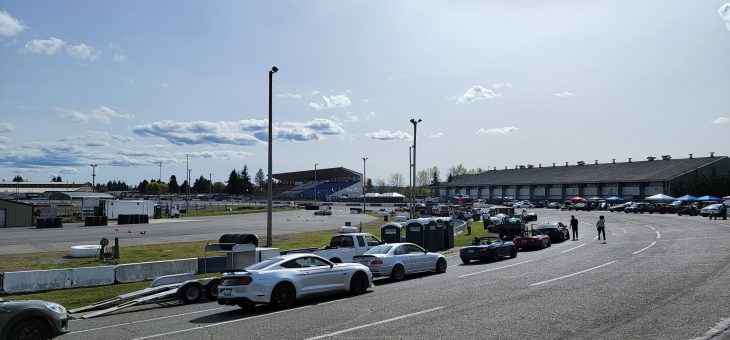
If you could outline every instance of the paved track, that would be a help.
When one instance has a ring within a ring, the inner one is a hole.
[[[710,221],[696,217],[665,215],[640,215],[606,212],[608,244],[601,244],[596,240],[593,226],[599,212],[575,213],[581,223],[582,239],[555,244],[546,250],[520,252],[517,258],[497,262],[461,265],[458,256],[450,255],[448,272],[440,275],[421,275],[397,283],[384,279],[376,279],[376,286],[362,296],[340,296],[299,302],[294,308],[281,311],[260,307],[248,313],[231,306],[219,306],[215,302],[190,305],[149,306],[138,310],[88,320],[72,321],[71,328],[74,332],[63,337],[67,339],[103,338],[108,339],[221,339],[244,338],[265,339],[356,338],[453,339],[457,338],[544,339],[687,339],[698,338],[730,339],[730,291],[727,287],[730,280],[730,221]],[[570,213],[538,210],[541,221],[558,219],[567,222]]]
[[[8,228],[0,228],[0,255],[66,250],[75,245],[88,244],[98,244],[102,237],[110,238],[119,237],[123,246],[211,240],[216,240],[224,233],[253,233],[265,238],[266,232],[266,213],[247,214],[207,217],[193,217],[182,219],[151,220],[149,224],[85,227],[77,223],[64,226],[60,229]],[[376,218],[366,215],[350,214],[343,208],[333,208],[332,216],[314,216],[313,211],[301,210],[273,212],[272,224],[273,234],[279,234],[334,229],[344,225],[348,220],[354,226],[361,222],[367,222]],[[140,234],[143,230],[147,234]]]

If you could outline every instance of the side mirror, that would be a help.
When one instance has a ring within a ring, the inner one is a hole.
[[[330,263],[330,268],[333,268],[334,267],[334,263]]]

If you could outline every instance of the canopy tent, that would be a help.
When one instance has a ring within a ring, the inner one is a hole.
[[[695,200],[699,201],[720,201],[721,199],[717,197],[708,195],[707,195],[700,197]]]
[[[595,201],[599,200],[603,200],[603,198],[602,197],[594,196],[593,197],[589,197],[588,200]]]
[[[657,194],[645,198],[645,200],[658,201],[665,201],[676,200],[676,198],[674,197],[662,194]]]
[[[697,199],[697,197],[690,195],[683,195],[685,196],[678,197],[677,200],[682,201],[693,201]]]
[[[623,201],[624,199],[620,197],[614,196],[606,198],[607,201]]]
[[[586,200],[585,198],[578,196],[573,196],[575,197],[571,197],[570,200],[578,201],[582,201]]]

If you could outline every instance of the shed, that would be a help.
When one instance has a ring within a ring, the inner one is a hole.
[[[28,227],[33,225],[33,213],[34,205],[8,200],[0,199],[0,228],[9,227]]]

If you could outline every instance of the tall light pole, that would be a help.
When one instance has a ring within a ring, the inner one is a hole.
[[[413,165],[412,158],[412,154],[413,146],[410,146],[409,149],[409,169],[408,167],[409,175],[409,181],[408,185],[410,189],[412,186],[413,181],[412,170]],[[411,191],[411,196],[413,195],[413,191]]]
[[[209,173],[209,197],[213,196],[212,195],[212,173]]]
[[[417,119],[410,119],[410,121],[413,125],[414,129],[413,153],[412,176],[413,180],[411,184],[411,216],[415,216],[415,189],[416,167],[416,146],[417,128],[417,124],[421,122],[421,119],[415,120]]]
[[[317,202],[318,198],[318,190],[317,173],[317,169],[318,163],[315,163],[314,168],[314,172],[315,190],[315,203]]]
[[[365,213],[366,207],[366,195],[365,197],[366,191],[366,183],[367,179],[366,174],[366,162],[368,158],[367,157],[363,157],[363,182],[362,186],[363,200],[363,213]]]
[[[95,192],[95,179],[96,173],[95,175],[95,170],[98,165],[96,164],[90,164],[90,165],[92,168],[92,192]]]
[[[272,86],[273,74],[279,70],[274,65],[269,72],[269,98],[268,106],[269,110],[268,121],[268,183],[267,188],[268,192],[267,203],[267,237],[266,246],[271,248],[272,242],[272,181],[272,137],[273,133],[272,120]]]
[[[159,174],[158,181],[161,182],[161,173],[162,161],[159,161]]]
[[[189,154],[186,154],[186,173],[187,177],[186,196],[186,213],[188,213],[189,205],[190,184],[190,178],[189,159]]]

